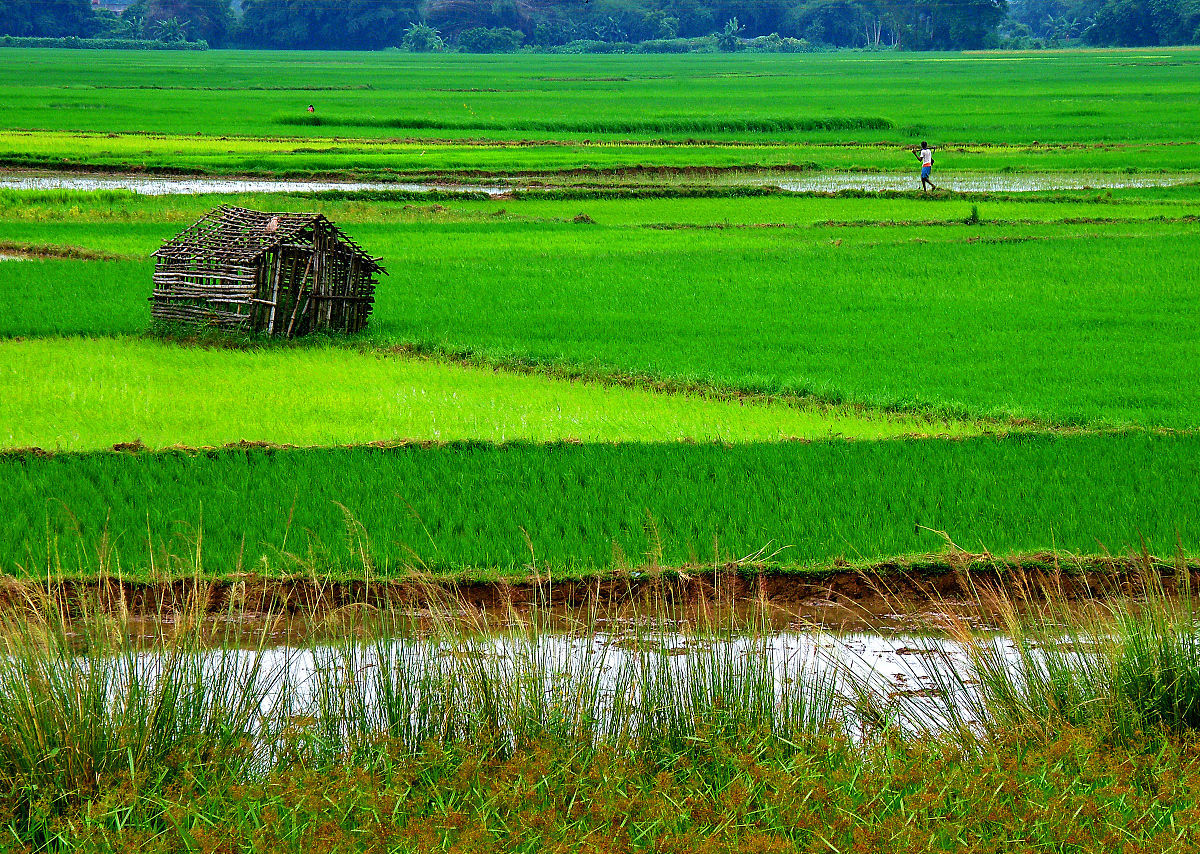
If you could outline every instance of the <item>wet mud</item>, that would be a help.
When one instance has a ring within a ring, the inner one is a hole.
[[[839,630],[933,630],[959,620],[975,626],[996,625],[1011,606],[1036,611],[1044,604],[1068,602],[1084,608],[1119,598],[1139,598],[1152,588],[1170,595],[1190,594],[1200,575],[1200,562],[1164,561],[1145,556],[1064,561],[1059,555],[1033,555],[1014,562],[1000,562],[988,556],[962,554],[910,563],[883,563],[863,568],[832,568],[826,571],[801,573],[747,566],[655,568],[574,579],[543,577],[493,581],[451,580],[428,577],[335,580],[316,577],[284,578],[244,575],[213,579],[181,578],[158,581],[108,578],[27,581],[10,578],[0,582],[0,610],[51,608],[72,615],[97,610],[150,619],[184,613],[215,620],[310,620],[354,610],[414,614],[426,612],[498,615],[542,608],[571,620],[648,615],[686,620],[730,610],[752,612],[765,617],[775,629],[815,627]]]

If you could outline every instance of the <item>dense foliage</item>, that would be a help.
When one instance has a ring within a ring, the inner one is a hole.
[[[205,50],[208,46],[205,41],[162,41],[155,39],[115,38],[82,38],[74,36],[60,37],[25,37],[0,35],[0,47],[41,48],[109,50]]]
[[[827,0],[244,0],[236,16],[229,0],[140,0],[120,15],[92,9],[87,0],[0,0],[0,33],[16,36],[150,38],[166,41],[205,40],[214,45],[295,49],[377,49],[401,46],[413,25],[433,28],[445,47],[472,52],[508,52],[522,45],[545,49],[569,45],[582,52],[604,52],[613,44],[624,50],[648,42],[663,52],[697,50],[782,50],[789,39],[810,48],[832,47],[930,49],[1051,46],[1076,43],[1099,45],[1162,45],[1200,41],[1200,0]],[[421,32],[418,50],[440,44]]]

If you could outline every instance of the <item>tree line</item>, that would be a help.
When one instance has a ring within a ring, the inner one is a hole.
[[[705,49],[736,50],[763,44],[808,49],[843,48],[887,48],[908,50],[1049,47],[1079,43],[1106,47],[1200,43],[1200,0],[138,0],[119,14],[95,8],[90,0],[0,0],[0,35],[208,41],[213,47],[251,47],[285,49],[380,49],[399,46],[415,50],[455,49],[503,53],[521,48],[550,49],[648,45],[667,50]]]

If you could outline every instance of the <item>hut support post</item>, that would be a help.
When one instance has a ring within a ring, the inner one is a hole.
[[[362,327],[362,303],[356,300],[359,295],[356,285],[357,277],[357,257],[351,254],[347,268],[347,275],[345,287],[345,293],[352,301],[346,306],[346,326],[348,332],[358,332]]]
[[[313,267],[313,259],[310,257],[307,267],[297,286],[295,305],[286,331],[286,337],[292,337],[297,319],[302,313],[306,313],[310,301],[307,294],[304,291],[304,283],[307,279]],[[303,309],[301,309],[301,297],[304,296],[303,305]]]
[[[276,330],[276,319],[281,280],[283,253],[277,250],[275,253],[275,258],[273,268],[268,325],[267,331],[269,335],[274,335]]]

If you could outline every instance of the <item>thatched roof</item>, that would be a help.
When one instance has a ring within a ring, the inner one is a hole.
[[[270,213],[223,205],[215,209],[162,245],[153,255],[162,259],[219,262],[241,266],[251,266],[267,251],[294,241],[306,230],[320,228],[333,234],[334,239],[354,252],[368,270],[386,272],[379,264],[380,259],[369,255],[353,240],[319,213]]]

